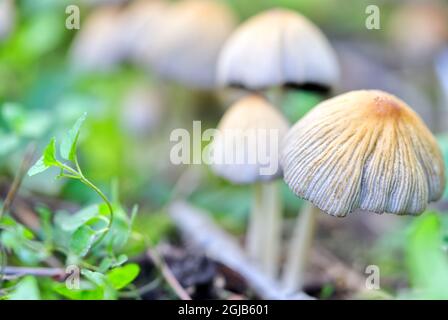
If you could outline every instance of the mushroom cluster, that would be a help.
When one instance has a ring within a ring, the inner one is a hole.
[[[322,102],[316,106],[294,125],[286,135],[281,134],[281,168],[271,176],[260,176],[260,163],[236,163],[213,164],[212,168],[215,173],[235,183],[257,183],[252,214],[249,220],[246,243],[249,255],[268,273],[275,278],[279,270],[280,222],[281,198],[268,197],[266,181],[273,181],[278,175],[284,175],[284,181],[297,196],[309,201],[298,217],[289,245],[281,280],[285,291],[291,293],[301,290],[304,283],[304,271],[316,223],[316,213],[322,211],[337,217],[344,217],[357,209],[379,213],[390,213],[400,215],[417,215],[423,212],[430,202],[438,200],[442,195],[445,185],[444,163],[436,140],[420,118],[405,102],[390,94],[376,90],[363,90],[346,93]],[[241,88],[248,96],[238,100],[224,115],[217,129],[259,129],[276,128],[282,132],[287,125],[274,106],[282,102],[270,104],[260,93],[266,97],[269,89],[277,87],[286,87],[298,90],[317,88],[327,92],[338,84],[339,70],[336,55],[322,32],[306,18],[292,11],[281,9],[274,9],[259,14],[238,27],[225,43],[218,61],[217,81],[221,86]],[[225,134],[213,142],[217,154],[226,154],[236,150],[223,143]],[[244,155],[255,152],[246,147],[236,151]],[[276,210],[272,211],[272,203],[277,203]],[[268,259],[275,258],[275,262],[267,263]]]
[[[243,132],[253,129],[268,131],[274,130],[278,131],[276,145],[280,146],[288,123],[277,109],[281,101],[269,102],[269,90],[288,87],[299,88],[317,87],[327,91],[334,86],[337,81],[339,72],[335,54],[328,41],[316,26],[303,16],[294,11],[283,9],[272,9],[254,16],[237,28],[225,43],[219,57],[217,71],[217,83],[223,87],[236,87],[242,89],[241,97],[224,115],[218,129],[244,129]],[[249,219],[246,243],[248,253],[255,262],[260,264],[262,269],[274,278],[278,275],[280,261],[282,206],[278,183],[259,183],[255,190],[254,205]],[[282,175],[281,167],[270,175],[262,175],[261,159],[251,163],[246,162],[241,164],[229,163],[211,165],[216,174],[224,177],[234,183],[252,183],[271,180]],[[267,149],[266,143],[259,137],[251,146],[255,150],[249,150],[243,145],[229,147],[218,138],[213,142],[215,152],[229,154],[232,150],[241,155],[260,154],[256,151]],[[279,148],[269,150],[270,165],[278,162]]]

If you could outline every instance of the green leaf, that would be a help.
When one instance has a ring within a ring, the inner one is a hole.
[[[15,288],[11,294],[9,295],[9,299],[12,300],[39,300],[40,298],[40,294],[36,278],[32,276],[27,276],[18,282]]]
[[[74,300],[99,300],[103,299],[104,295],[104,289],[101,287],[95,286],[89,289],[85,289],[77,290],[67,288],[65,284],[61,284],[57,283],[53,288],[53,290],[63,297]]]
[[[407,262],[413,289],[416,289],[417,298],[444,299],[448,299],[448,260],[443,250],[441,227],[441,222],[439,216],[434,213],[427,213],[420,217],[414,222],[409,236],[407,250]]]
[[[63,140],[61,144],[60,151],[62,158],[66,159],[67,160],[74,161],[76,157],[76,150],[77,142],[79,135],[79,131],[82,125],[86,118],[87,113],[84,113],[76,122],[74,126],[72,128],[66,135]]]
[[[62,230],[67,231],[74,231],[80,227],[81,225],[85,224],[89,221],[97,216],[99,212],[99,208],[97,204],[91,205],[82,209],[74,214],[70,214],[63,212],[58,213],[55,218],[55,222]]]
[[[73,234],[70,241],[69,247],[72,252],[80,257],[84,257],[88,253],[92,246],[99,232],[94,230],[88,225],[83,225],[77,229]]]
[[[87,278],[90,281],[96,285],[100,287],[104,287],[105,281],[105,275],[101,274],[103,273],[95,272],[90,270],[84,269],[82,269],[81,274]]]
[[[108,272],[106,275],[107,278],[112,287],[119,290],[125,287],[133,281],[138,275],[140,271],[140,267],[136,264],[128,264],[124,266],[116,268]]]
[[[45,149],[43,153],[43,162],[47,167],[54,166],[59,166],[59,162],[56,158],[56,141],[54,137],[50,140],[50,142]]]
[[[43,156],[29,169],[28,174],[28,176],[33,176],[35,175],[43,172],[49,168],[49,166],[45,165]]]
[[[112,267],[116,267],[120,266],[126,262],[127,262],[128,258],[127,255],[123,254],[121,254],[112,265]]]
[[[42,172],[52,166],[60,166],[59,162],[56,158],[56,143],[55,138],[52,138],[49,143],[44,150],[43,155],[29,170],[28,173],[29,176],[32,176]]]

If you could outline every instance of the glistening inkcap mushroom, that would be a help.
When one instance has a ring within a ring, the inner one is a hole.
[[[272,9],[257,15],[250,19],[239,27],[226,42],[220,55],[218,65],[218,83],[225,86],[234,86],[257,90],[277,86],[290,85],[296,87],[309,86],[327,88],[331,87],[338,81],[339,71],[336,56],[328,41],[320,30],[310,21],[305,17],[293,11],[284,9]]]
[[[249,229],[247,235],[247,248],[251,257],[261,262],[266,273],[276,276],[279,256],[279,249],[281,212],[278,186],[274,180],[280,178],[282,174],[279,162],[281,141],[289,128],[288,123],[281,113],[262,96],[253,94],[242,99],[228,109],[219,123],[218,128],[219,133],[212,142],[211,151],[211,169],[218,175],[236,184],[253,184],[255,188],[252,213],[249,219]],[[263,226],[271,226],[264,229]]]
[[[293,126],[285,138],[281,160],[284,172],[284,180],[295,194],[311,202],[313,208],[318,208],[332,216],[343,217],[357,209],[380,213],[388,213],[402,215],[418,215],[425,210],[429,202],[438,200],[442,195],[445,184],[444,165],[441,152],[434,137],[418,115],[404,102],[398,98],[385,92],[374,90],[362,90],[347,93],[325,101],[317,106]],[[313,224],[313,210],[305,210],[308,216],[305,220]],[[297,259],[303,259],[304,254],[291,246],[291,252],[295,251]],[[285,284],[297,281],[297,278],[284,276]],[[287,275],[295,270],[286,270]],[[289,269],[297,269],[297,264]],[[307,229],[302,225],[302,230]]]

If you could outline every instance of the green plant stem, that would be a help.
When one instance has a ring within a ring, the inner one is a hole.
[[[84,176],[81,170],[77,160],[75,158],[75,164],[78,171],[74,170],[74,169],[66,165],[61,163],[61,167],[72,175],[64,175],[68,177],[72,177],[78,179],[84,184],[94,190],[102,199],[107,206],[109,211],[109,221],[107,227],[106,226],[107,231],[105,232],[98,238],[97,243],[101,242],[110,230],[112,226],[114,218],[114,213],[112,205],[104,193]]]

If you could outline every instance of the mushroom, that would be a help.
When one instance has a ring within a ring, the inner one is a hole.
[[[448,10],[445,4],[429,1],[427,2],[412,2],[404,4],[397,9],[391,16],[388,31],[386,35],[390,37],[390,46],[396,50],[396,54],[409,65],[426,67],[428,63],[431,63],[435,56],[446,44],[448,40],[448,29],[446,25],[448,18]],[[416,42],[415,39],[422,39]]]
[[[226,42],[220,55],[218,66],[218,83],[222,85],[235,86],[255,90],[276,86],[290,85],[294,87],[302,87],[327,88],[331,87],[337,82],[339,73],[337,61],[335,54],[328,41],[318,28],[305,17],[293,11],[284,9],[272,9],[257,15],[253,17],[239,27]]]
[[[145,55],[146,50],[151,47],[153,40],[161,30],[161,25],[165,19],[165,15],[169,7],[169,3],[164,0],[138,0],[129,4],[124,14],[123,21],[127,34],[123,44],[126,49],[127,47],[127,55],[134,61],[138,63],[144,63]]]
[[[261,263],[265,272],[273,277],[277,274],[280,240],[281,204],[279,197],[278,184],[274,181],[282,175],[281,169],[279,165],[279,149],[282,138],[289,128],[288,122],[276,108],[268,103],[262,96],[253,94],[243,98],[227,110],[220,122],[218,128],[218,134],[213,141],[211,147],[211,168],[218,175],[234,183],[241,184],[254,184],[254,199],[252,211],[250,216],[246,243],[249,256]]]
[[[0,1],[0,42],[4,40],[9,36],[12,31],[14,27],[15,17],[15,10],[16,12],[14,0],[2,0],[4,1]]]
[[[125,49],[123,46],[122,11],[120,7],[115,5],[107,5],[97,9],[87,18],[80,31],[76,36],[70,50],[70,54],[72,63],[76,69],[80,69],[84,71],[108,71],[112,69],[125,58]]]
[[[390,94],[375,90],[362,90],[347,93],[325,101],[317,106],[293,126],[286,136],[282,152],[282,163],[285,181],[294,193],[310,202],[308,209],[301,214],[290,250],[283,279],[286,289],[292,291],[299,289],[303,284],[303,272],[306,253],[309,247],[316,212],[321,210],[333,216],[342,217],[358,209],[379,213],[390,213],[400,215],[417,215],[423,213],[429,202],[438,200],[443,193],[445,182],[444,165],[441,153],[434,137],[417,114],[405,102]]]
[[[215,74],[217,59],[223,44],[235,26],[235,17],[228,7],[219,1],[201,0],[185,0],[174,4],[167,10],[165,18],[160,27],[158,34],[151,39],[151,43],[147,46],[146,55],[150,66],[160,75],[166,78],[194,88],[205,89],[215,88]]]

